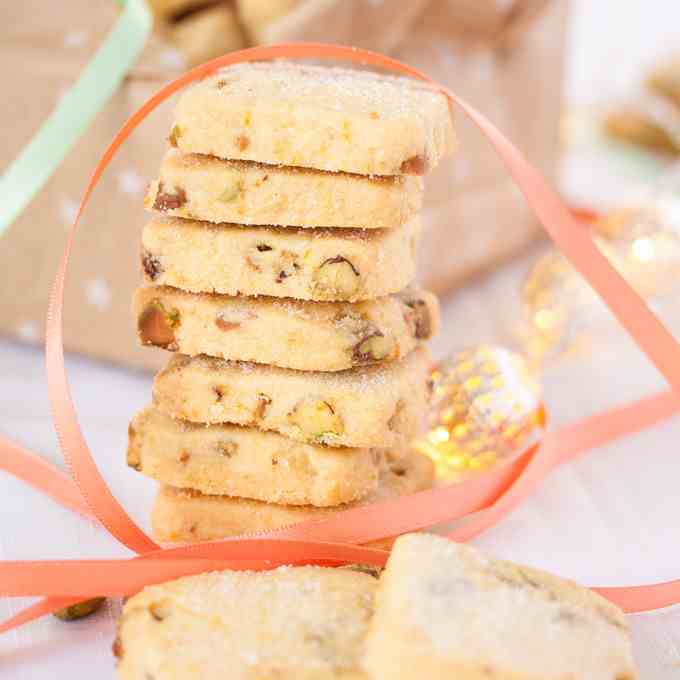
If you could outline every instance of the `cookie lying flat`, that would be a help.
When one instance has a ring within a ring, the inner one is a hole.
[[[391,230],[312,230],[220,225],[176,219],[154,219],[144,227],[142,238],[142,265],[147,281],[161,285],[168,285],[190,291],[237,295],[285,297],[309,300],[331,300],[354,301],[376,298],[402,290],[411,283],[415,275],[417,247],[421,230],[420,218],[416,217],[404,225]]]
[[[375,613],[367,640],[365,667],[370,677],[384,680],[437,679],[476,680],[484,678],[521,680],[634,680],[636,674],[624,615],[617,607],[585,588],[543,572],[484,557],[474,549],[433,535],[414,534],[398,538],[381,579]]]
[[[359,666],[367,627],[372,613],[373,597],[377,581],[373,576],[353,570],[316,567],[282,568],[265,572],[216,572],[187,577],[163,584],[147,587],[125,603],[114,648],[118,661],[118,676],[123,680],[186,680],[191,679],[212,680],[365,680]]]
[[[423,183],[419,177],[367,177],[342,173],[329,173],[307,169],[267,166],[249,162],[224,160],[193,154],[183,154],[170,150],[165,157],[160,168],[159,179],[151,183],[144,203],[148,209],[172,216],[218,223],[309,227],[390,228],[405,223],[422,205]]]
[[[243,159],[276,165],[297,166],[370,175],[424,174],[454,148],[453,124],[447,101],[442,94],[412,79],[381,75],[373,72],[278,62],[235,65],[222,70],[186,91],[179,100],[171,139],[181,150],[232,159]]]
[[[429,339],[436,331],[439,314],[438,302],[433,294],[418,289],[369,301],[355,303],[298,301],[289,299],[234,297],[187,293],[173,288],[149,286],[136,290],[133,303],[140,342],[192,356],[204,354],[234,361],[254,362],[306,371],[336,371],[405,357],[420,341]]]
[[[431,488],[434,476],[434,466],[428,457],[416,453],[411,453],[398,459],[388,460],[381,470],[378,487],[357,503],[333,508],[324,508],[309,506],[286,506],[230,497],[204,495],[194,491],[163,486],[156,499],[152,515],[152,525],[155,538],[163,542],[189,542],[220,539],[225,537],[271,530],[309,520],[321,518],[331,513],[352,507],[384,501]],[[379,541],[377,545],[383,546],[387,542]]]
[[[422,347],[416,349],[402,361],[340,372],[302,372],[248,363],[229,362],[204,356],[190,357],[182,355],[173,357],[166,368],[156,376],[154,384],[154,403],[157,408],[172,417],[199,423],[231,423],[248,426],[256,422],[259,429],[276,431],[294,440],[338,446],[403,447],[419,433],[427,406],[428,380],[431,359],[428,351]],[[268,407],[261,408],[264,399]]]
[[[134,418],[130,426],[127,462],[129,466],[158,481],[179,488],[191,488],[206,494],[226,495],[292,505],[332,506],[360,499],[376,487],[383,455],[380,449],[331,447],[301,443],[270,432],[230,425],[199,425],[173,419],[148,406]],[[260,406],[266,410],[267,402],[263,399]]]

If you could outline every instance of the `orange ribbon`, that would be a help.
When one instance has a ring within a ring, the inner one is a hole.
[[[414,69],[380,54],[343,46],[303,43],[249,49],[229,54],[195,68],[154,94],[126,123],[107,148],[91,178],[70,231],[51,296],[47,319],[46,352],[49,391],[56,430],[72,479],[15,444],[0,439],[0,466],[84,515],[96,518],[115,538],[140,556],[125,560],[0,562],[0,596],[43,595],[43,599],[0,626],[0,633],[91,595],[117,595],[135,592],[145,585],[213,568],[266,569],[281,564],[359,562],[384,565],[388,552],[357,545],[464,517],[468,520],[449,535],[454,540],[468,540],[497,522],[526,498],[553,468],[594,447],[658,423],[676,413],[680,404],[680,345],[599,251],[585,228],[581,227],[542,177],[489,121],[460,98]],[[161,548],[138,527],[112,495],[85,442],[70,395],[63,354],[63,310],[64,284],[70,253],[79,220],[105,168],[131,133],[158,105],[186,85],[207,76],[219,68],[241,62],[276,58],[342,60],[379,67],[426,81],[438,89],[476,124],[502,159],[535,214],[565,256],[598,293],[675,391],[651,396],[629,406],[617,408],[548,433],[539,448],[532,448],[510,463],[463,484],[429,490],[392,501],[339,512],[324,519],[306,522],[251,538],[235,538],[174,548]],[[598,591],[630,612],[667,606],[680,602],[680,580],[668,583],[627,588],[603,588]],[[82,570],[87,569],[87,584],[82,583]]]

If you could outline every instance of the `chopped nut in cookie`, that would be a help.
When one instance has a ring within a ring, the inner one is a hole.
[[[243,184],[242,180],[239,179],[231,181],[227,184],[222,192],[219,197],[219,200],[223,202],[230,202],[236,199],[240,194],[243,188]]]
[[[215,323],[218,328],[223,331],[230,331],[238,329],[245,322],[256,319],[257,315],[252,312],[241,310],[223,310],[218,313],[215,319]]]
[[[353,349],[353,357],[356,362],[363,363],[368,363],[383,360],[387,358],[391,355],[395,348],[393,339],[385,336],[380,330],[373,330],[356,344]]]
[[[288,416],[289,421],[296,426],[312,441],[316,441],[322,438],[329,438],[343,434],[344,428],[342,420],[327,401],[313,398],[306,398],[298,403]]]
[[[341,255],[325,260],[313,274],[314,289],[319,293],[332,298],[346,299],[356,294],[360,283],[360,273],[351,262]]]
[[[403,301],[407,307],[404,316],[413,336],[417,339],[427,339],[431,337],[433,331],[430,311],[425,301],[419,298],[407,299]]]
[[[181,188],[176,188],[172,191],[166,191],[163,182],[159,182],[153,205],[154,210],[165,211],[174,210],[182,207],[187,201],[186,192]]]
[[[138,323],[138,333],[142,343],[157,346],[172,351],[176,351],[177,347],[175,335],[175,330],[180,324],[180,315],[178,309],[166,309],[160,300],[156,299],[149,303],[139,316]]]
[[[427,159],[420,154],[406,160],[401,164],[400,171],[402,174],[423,175],[427,174],[428,170],[428,166]]]
[[[142,268],[147,279],[154,282],[162,272],[163,269],[158,258],[147,251],[142,251]]]

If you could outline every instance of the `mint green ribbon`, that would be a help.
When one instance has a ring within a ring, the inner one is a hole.
[[[143,49],[152,28],[152,17],[144,0],[123,0],[124,7],[114,27],[76,82],[68,91],[28,144],[0,178],[0,235],[4,232],[21,213],[52,175],[97,114],[113,94]]]

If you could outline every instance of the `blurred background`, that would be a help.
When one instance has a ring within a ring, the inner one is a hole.
[[[386,52],[426,72],[480,109],[551,179],[586,228],[592,229],[603,252],[680,336],[680,169],[680,4],[672,0],[254,0],[153,0],[154,28],[142,52],[88,125],[77,131],[75,145],[32,201],[0,228],[0,431],[55,461],[61,460],[50,422],[41,349],[47,300],[66,232],[95,163],[119,127],[152,93],[194,64],[249,45],[298,40],[339,42]],[[500,343],[523,355],[543,385],[551,421],[560,424],[662,388],[662,382],[590,290],[546,241],[501,165],[479,133],[459,115],[460,152],[428,178],[420,280],[442,297],[444,327],[432,346],[437,357],[479,342]],[[140,280],[138,242],[145,215],[141,204],[148,181],[155,176],[172,118],[173,101],[164,105],[140,126],[109,167],[80,225],[67,283],[64,332],[74,396],[87,439],[117,496],[145,526],[153,487],[122,464],[128,418],[148,401],[150,374],[164,359],[161,352],[138,348],[129,300]],[[530,501],[478,542],[488,550],[590,583],[635,583],[677,578],[680,572],[677,444],[680,426],[673,422],[611,446],[554,474]],[[0,6],[0,70],[2,77],[0,171],[6,173],[56,106],[68,100],[70,90],[119,17],[122,7],[113,0],[24,1]],[[112,550],[95,529],[71,528],[70,517],[14,481],[1,478],[0,557],[65,557]],[[676,610],[633,618],[636,649],[646,679],[680,678],[680,615]],[[109,669],[100,639],[79,639],[77,647],[94,665]],[[14,643],[39,640],[56,649],[54,630],[36,625]],[[39,678],[34,653],[18,660],[15,677]],[[50,657],[52,669],[71,671],[72,658],[65,651]],[[47,542],[36,546],[32,529],[44,531]],[[25,505],[35,509],[35,519],[24,516]],[[58,639],[75,642],[65,630]],[[73,132],[67,119],[61,130]]]

